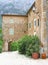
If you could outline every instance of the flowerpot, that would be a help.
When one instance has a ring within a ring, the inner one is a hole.
[[[32,56],[32,58],[37,59],[39,58],[40,54],[38,53],[33,53]]]
[[[46,59],[46,53],[42,53],[41,56],[42,59]]]

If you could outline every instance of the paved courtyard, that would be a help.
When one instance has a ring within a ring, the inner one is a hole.
[[[23,55],[18,54],[18,52],[16,51],[14,52],[4,52],[0,54],[0,65],[48,65],[48,59],[39,59],[35,60],[30,58],[28,58]]]

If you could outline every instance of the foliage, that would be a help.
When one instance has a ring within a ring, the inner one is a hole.
[[[2,51],[2,46],[0,44],[0,54]]]
[[[4,40],[0,39],[0,54],[2,51],[3,41]]]
[[[27,56],[31,56],[32,54],[32,53],[36,52],[39,53],[40,49],[40,42],[39,38],[35,35],[36,36],[32,36],[32,40],[31,44],[29,44],[28,48],[26,50],[26,54]]]
[[[12,51],[16,51],[18,46],[18,44],[15,40],[15,42],[12,42],[10,46],[10,50]]]
[[[0,27],[0,33],[2,33],[2,29]]]
[[[0,28],[0,38],[1,40],[3,35],[2,34],[2,28]]]
[[[3,40],[1,38],[0,40],[0,44],[2,47],[3,43]]]
[[[36,52],[39,53],[40,49],[40,40],[39,39],[36,35],[34,36],[35,35],[31,36],[25,35],[25,36],[21,38],[21,39],[16,42],[12,42],[11,47],[10,46],[11,51],[14,51],[18,50],[20,52],[18,53],[24,54],[28,56],[32,56],[32,53]]]
[[[31,44],[31,36],[25,35],[23,38],[18,41],[19,46],[18,49],[19,53],[24,54],[26,54],[26,49],[29,45],[30,42]]]
[[[3,37],[2,32],[2,28],[0,28],[0,54],[2,52],[3,40],[2,35]]]

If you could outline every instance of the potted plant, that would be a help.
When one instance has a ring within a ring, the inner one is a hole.
[[[42,51],[41,57],[42,59],[46,59],[46,54],[44,48],[44,44],[42,47],[43,53]]]
[[[32,54],[32,58],[37,59],[40,57],[39,49],[40,48],[36,46],[35,48],[34,46],[34,50]]]
[[[33,49],[32,58],[37,59],[40,57],[40,51],[39,53],[40,49],[40,42],[39,38],[35,35],[33,39]]]
[[[40,42],[39,38],[35,35],[34,35],[28,40],[30,40],[29,44],[25,43],[27,44],[26,47],[26,55],[35,59],[39,58],[40,54],[39,52],[40,50]]]

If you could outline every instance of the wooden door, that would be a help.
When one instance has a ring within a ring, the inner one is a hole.
[[[11,42],[12,42],[11,40],[8,44],[8,51],[10,51]]]

